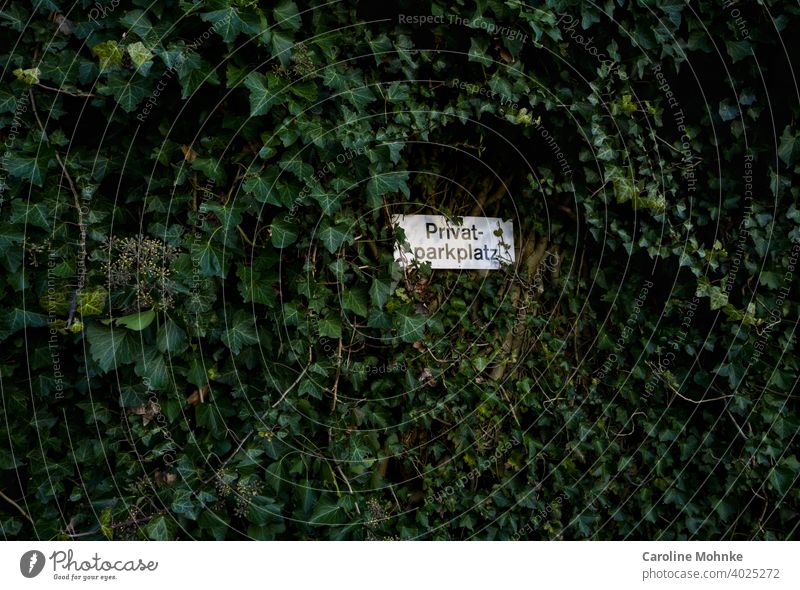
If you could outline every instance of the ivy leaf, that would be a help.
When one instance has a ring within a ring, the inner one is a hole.
[[[344,511],[335,501],[323,500],[318,502],[308,522],[313,525],[326,524],[340,524],[346,521],[346,515]]]
[[[319,238],[330,253],[336,252],[348,238],[348,231],[339,226],[329,225],[326,219],[323,223],[323,227],[319,233]]]
[[[83,290],[78,297],[77,308],[79,315],[84,316],[98,315],[103,312],[108,296],[108,294],[102,286]]]
[[[411,196],[407,181],[409,176],[409,172],[390,172],[383,174],[377,174],[372,177],[368,183],[366,190],[368,206],[374,209],[383,206],[383,196],[390,193],[400,192],[407,197]]]
[[[331,215],[341,208],[340,201],[340,196],[334,192],[328,191],[321,187],[318,187],[317,190],[312,191],[310,195],[313,198],[319,203],[325,215],[329,216]]]
[[[291,56],[291,51],[294,45],[294,40],[292,36],[283,33],[279,31],[273,31],[271,40],[272,44],[272,49],[273,55],[277,56],[284,68],[290,66]]]
[[[373,304],[374,305],[379,308],[383,308],[386,303],[391,292],[391,286],[388,282],[377,279],[374,279],[370,288],[370,297]]]
[[[90,353],[102,371],[106,372],[119,366],[131,363],[136,353],[138,342],[128,330],[106,328],[93,321],[86,330],[86,336],[89,342]]]
[[[152,60],[154,54],[141,42],[136,42],[126,47],[132,63],[139,68],[140,68],[146,63]],[[144,69],[142,73],[146,74],[147,73]]]
[[[157,35],[155,41],[149,39],[153,33],[153,26],[147,15],[147,13],[138,9],[128,11],[120,17],[120,23],[125,26],[129,34],[133,34],[140,38],[157,43],[161,35]]]
[[[19,152],[18,154],[13,152],[7,154],[5,161],[5,167],[9,175],[19,178],[39,187],[43,186],[44,172],[47,166],[47,160],[38,154],[30,155]]]
[[[739,110],[738,106],[732,103],[726,99],[720,102],[718,110],[720,116],[723,121],[730,121],[734,119],[739,116]]]
[[[791,166],[794,162],[798,147],[797,135],[793,133],[788,125],[784,129],[778,150],[778,154],[780,158],[787,166]]]
[[[248,513],[248,520],[257,525],[264,525],[278,521],[282,521],[282,507],[273,500],[263,496],[258,495],[251,498]]]
[[[341,324],[340,319],[333,316],[329,316],[323,319],[322,319],[317,322],[317,327],[320,337],[325,337],[338,339],[342,337]]]
[[[215,86],[220,84],[219,78],[213,67],[196,53],[191,53],[186,57],[182,57],[176,69],[182,90],[181,97],[185,99],[193,95],[204,84],[214,85]]]
[[[253,117],[263,115],[269,112],[270,108],[279,100],[275,93],[271,91],[264,75],[257,72],[252,72],[245,77],[244,85],[250,92],[249,96],[250,108],[250,116]]]
[[[138,312],[117,318],[114,323],[118,326],[123,326],[134,331],[141,331],[150,325],[155,318],[155,310],[151,309],[143,312]]]
[[[718,287],[712,286],[710,290],[710,307],[713,311],[721,308],[725,306],[728,302],[728,298],[727,294]]]
[[[148,379],[150,386],[155,389],[161,389],[167,386],[169,380],[169,376],[164,358],[156,347],[152,345],[145,347],[143,354],[141,351],[137,357],[135,368],[136,374],[143,378]]]
[[[746,370],[743,366],[733,363],[729,363],[724,365],[716,370],[717,375],[728,378],[730,386],[734,391],[738,388],[744,376]]]
[[[273,11],[273,15],[279,27],[293,31],[297,31],[301,25],[301,21],[297,5],[291,0],[283,0]]]
[[[259,175],[252,175],[245,180],[242,186],[245,193],[250,194],[260,203],[265,203],[273,205],[282,205],[275,195],[276,189],[274,179],[267,176]]]
[[[18,107],[18,100],[16,96],[12,93],[4,89],[0,89],[0,113],[14,113]]]
[[[281,249],[286,247],[295,242],[299,234],[297,226],[293,219],[286,213],[275,218],[271,226],[271,241],[274,246]]]
[[[241,32],[243,27],[243,22],[239,16],[238,11],[232,7],[202,14],[201,19],[212,24],[212,30],[222,37],[225,42],[230,43],[234,41],[239,32]]]
[[[158,516],[149,522],[145,527],[145,531],[149,539],[156,541],[170,541],[171,535],[167,519],[165,516]]]
[[[468,55],[468,60],[472,62],[477,62],[485,66],[491,66],[493,59],[487,55],[489,44],[488,38],[480,37],[473,37],[471,40],[470,49]]]
[[[111,74],[106,84],[98,86],[98,93],[106,95],[112,94],[117,102],[124,111],[130,113],[137,109],[138,106],[151,92],[148,79],[141,77],[135,77],[129,80],[117,74]]]
[[[46,326],[48,319],[46,315],[16,308],[3,312],[0,316],[0,341],[17,331],[25,327],[32,327],[36,328]]]
[[[224,333],[222,337],[223,343],[230,349],[233,354],[239,354],[244,346],[252,345],[258,342],[258,336],[253,318],[246,311],[238,310],[229,323],[228,329]]]
[[[747,40],[742,40],[740,41],[726,41],[726,47],[727,51],[732,60],[733,64],[753,55],[752,46]]]
[[[407,343],[415,342],[422,339],[424,335],[424,329],[427,319],[422,316],[413,316],[401,315],[400,317],[398,330],[400,338]]]
[[[769,480],[777,493],[783,496],[787,494],[796,478],[796,471],[794,472],[780,466],[775,466],[772,470],[769,476]]]
[[[159,350],[172,356],[181,354],[188,346],[188,341],[186,332],[177,325],[174,321],[167,319],[159,328],[157,338],[157,345]]]
[[[220,277],[224,276],[221,256],[215,243],[209,238],[208,240],[200,243],[193,244],[192,249],[192,260],[197,262],[201,275],[208,277],[215,276]]]
[[[197,424],[202,427],[207,428],[215,438],[221,438],[226,432],[224,420],[215,404],[205,403],[196,405],[196,416]]]
[[[295,304],[289,303],[283,304],[283,321],[285,325],[298,325],[300,317],[300,312],[298,308]]]
[[[98,57],[101,71],[107,70],[121,63],[123,56],[122,51],[115,40],[109,40],[94,46],[91,50],[92,54]]]
[[[201,507],[195,499],[190,491],[185,490],[177,493],[171,505],[172,512],[176,514],[182,515],[191,520],[197,520]]]
[[[13,71],[13,73],[18,80],[28,85],[34,85],[39,83],[40,77],[40,69],[37,67],[33,68],[27,69],[18,68]]]
[[[367,317],[368,310],[367,295],[363,290],[356,288],[352,288],[344,291],[342,298],[342,305],[344,309],[349,310],[363,317]]]

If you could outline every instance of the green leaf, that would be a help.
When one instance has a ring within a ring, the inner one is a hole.
[[[192,249],[192,260],[197,262],[201,275],[208,277],[214,276],[223,278],[222,253],[217,246],[209,237],[208,241],[193,244]]]
[[[340,195],[334,192],[326,190],[321,187],[317,187],[317,190],[311,191],[310,196],[318,202],[322,209],[325,215],[330,216],[341,208]]]
[[[410,173],[405,172],[392,172],[374,175],[367,184],[366,193],[368,206],[372,208],[380,208],[383,204],[383,196],[392,193],[400,192],[407,197],[410,197],[410,191],[407,182]]]
[[[189,490],[183,490],[177,493],[171,505],[172,512],[176,514],[182,515],[191,520],[197,520],[202,508]]]
[[[102,511],[99,520],[101,527],[101,533],[109,540],[113,540],[113,533],[114,531],[111,525],[112,519],[112,509],[109,507]]]
[[[383,308],[387,301],[391,292],[391,287],[390,283],[378,279],[374,279],[370,288],[370,297],[373,304],[374,305],[379,308]]]
[[[218,409],[215,404],[209,403],[204,403],[196,406],[196,416],[197,424],[202,427],[208,429],[215,438],[219,438],[225,435],[226,431],[225,422]]]
[[[341,322],[339,318],[333,316],[329,316],[323,319],[322,319],[317,322],[317,327],[320,337],[325,337],[338,339],[342,337]]]
[[[323,226],[319,233],[319,239],[330,253],[336,252],[348,239],[348,232],[344,227],[340,226],[329,225],[326,219],[322,224]]]
[[[334,501],[326,500],[322,500],[316,505],[309,521],[311,525],[328,524],[340,524],[346,522],[347,518],[346,514],[342,508]]]
[[[289,35],[276,30],[272,32],[272,51],[273,55],[277,56],[284,68],[289,67],[291,60],[291,51],[294,45],[294,41],[293,37]]]
[[[118,326],[123,326],[131,330],[140,331],[146,328],[152,323],[156,316],[155,310],[151,309],[143,312],[138,312],[117,318],[114,323]]]
[[[257,201],[261,203],[265,203],[275,205],[280,205],[281,203],[277,198],[275,194],[276,190],[274,179],[266,176],[258,175],[252,175],[245,180],[242,186],[244,191],[248,194],[252,194]]]
[[[230,321],[228,327],[222,337],[223,343],[235,354],[239,354],[244,346],[246,346],[258,343],[258,336],[252,316],[242,310],[238,310]]]
[[[282,214],[274,219],[271,226],[271,241],[274,246],[281,249],[293,244],[296,240],[299,234],[297,225],[289,214]]]
[[[165,388],[168,384],[169,380],[169,376],[166,364],[162,355],[156,347],[149,345],[144,348],[143,352],[139,351],[136,362],[135,369],[136,374],[143,378],[148,379],[150,387],[157,390]]]
[[[20,152],[12,152],[7,154],[5,161],[5,168],[11,176],[27,181],[39,187],[43,186],[44,175],[44,171],[47,167],[47,160],[43,158],[38,154],[30,155]]]
[[[345,310],[349,310],[363,317],[367,317],[368,309],[368,296],[362,289],[358,288],[345,289],[342,295],[342,306]]]
[[[797,139],[798,135],[792,132],[790,126],[786,126],[781,137],[781,141],[778,150],[778,154],[780,158],[787,166],[791,166],[794,162],[796,157],[797,151],[799,147]]]
[[[720,116],[723,121],[730,121],[738,117],[740,113],[739,109],[737,105],[727,100],[723,100],[725,101],[720,102],[718,111]]]
[[[282,521],[281,506],[275,503],[273,499],[258,495],[253,497],[250,501],[248,512],[248,520],[258,525],[264,525],[270,523]]]
[[[726,293],[722,291],[719,287],[713,286],[710,291],[710,306],[712,310],[716,310],[721,308],[725,306],[728,302],[728,297]]]
[[[422,316],[413,316],[401,315],[399,322],[399,335],[403,342],[411,343],[422,339],[424,335],[424,329],[427,319]]]
[[[244,85],[250,92],[249,96],[250,108],[250,116],[253,117],[267,114],[273,105],[278,102],[278,97],[272,92],[268,86],[267,81],[264,75],[254,71],[247,75],[244,81]]]
[[[470,49],[468,55],[468,60],[471,62],[477,62],[482,65],[487,66],[491,65],[493,61],[491,57],[487,55],[488,52],[489,42],[488,38],[482,37],[472,37],[471,40]]]
[[[167,319],[159,328],[157,338],[157,345],[159,350],[172,356],[181,354],[188,346],[188,341],[186,332],[177,325],[174,321]]]
[[[745,58],[752,56],[753,52],[751,44],[746,40],[739,41],[726,41],[726,47],[727,51],[732,60],[733,64]]]
[[[273,15],[279,27],[293,31],[297,31],[301,25],[301,21],[297,5],[291,0],[282,0],[273,11]]]
[[[166,541],[171,539],[170,528],[168,524],[167,517],[163,516],[158,516],[146,524],[145,531],[149,539],[156,541]]]
[[[124,111],[130,113],[137,109],[139,104],[147,97],[151,94],[150,80],[140,76],[133,77],[132,79],[127,79],[117,74],[111,74],[106,84],[98,85],[98,93],[106,95],[113,95],[116,101]]]
[[[90,353],[102,371],[106,372],[119,366],[131,363],[134,359],[137,349],[138,340],[128,330],[107,328],[95,322],[91,322],[86,330],[86,337],[89,342]]]
[[[37,328],[47,326],[48,317],[45,315],[17,308],[0,312],[0,340],[1,340],[21,329],[28,327]]]
[[[202,20],[212,23],[212,30],[222,37],[225,42],[230,43],[234,41],[239,32],[241,32],[244,24],[235,8],[229,6],[227,8],[206,13],[201,15]]]
[[[220,84],[219,78],[214,68],[197,53],[190,53],[188,56],[183,58],[176,67],[180,84],[182,89],[181,98],[186,99],[194,95],[203,84],[206,84],[215,86]]]

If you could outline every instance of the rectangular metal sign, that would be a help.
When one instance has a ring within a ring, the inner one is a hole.
[[[395,258],[403,268],[415,260],[422,264],[430,261],[432,269],[499,269],[502,264],[509,264],[515,261],[513,226],[511,221],[504,221],[500,218],[480,217],[463,217],[461,224],[457,225],[440,215],[394,215],[391,220],[405,231],[406,247],[398,243],[395,247]]]

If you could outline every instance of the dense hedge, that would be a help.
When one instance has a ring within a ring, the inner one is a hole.
[[[800,251],[796,118],[798,7],[790,3],[644,2],[411,2],[195,0],[46,1],[2,6],[2,136],[0,376],[0,530],[5,538],[222,539],[797,538],[800,503],[798,444],[797,270]],[[422,212],[511,218],[516,229],[517,265],[488,273],[399,268],[393,263],[391,214]]]

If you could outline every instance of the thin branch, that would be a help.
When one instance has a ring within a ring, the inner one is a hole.
[[[23,508],[19,504],[9,497],[0,489],[0,497],[1,497],[15,507],[20,513],[24,517],[35,527],[35,524],[33,520]]]
[[[301,372],[296,379],[274,404],[271,406],[274,408],[279,405],[299,382],[303,377],[310,367],[312,355],[312,350],[309,346],[308,356],[309,356],[307,365]]]
[[[696,400],[691,399],[683,395],[674,388],[675,387],[670,386],[670,390],[674,393],[679,397],[685,400],[695,404],[699,404],[704,403],[711,402],[734,397],[734,395],[724,395],[717,397],[708,399]]]
[[[352,487],[349,481],[345,475],[339,464],[337,462],[336,467],[339,473],[346,484],[349,490],[351,495],[355,495]],[[357,502],[354,502],[355,507],[358,514],[361,515],[360,509]]]
[[[37,83],[36,86],[40,88],[55,92],[64,94],[75,97],[96,97],[96,95],[91,93],[86,93],[78,91],[72,92],[58,88],[50,87],[40,83]]]
[[[738,424],[729,410],[726,410],[726,412],[736,427],[739,433],[745,441],[746,443],[748,440],[748,438]]]
[[[339,339],[337,358],[337,367],[334,385],[332,391],[333,400],[332,401],[332,411],[334,411],[337,404],[337,400],[338,386],[341,372],[342,354],[343,345],[342,344],[342,338]]]

